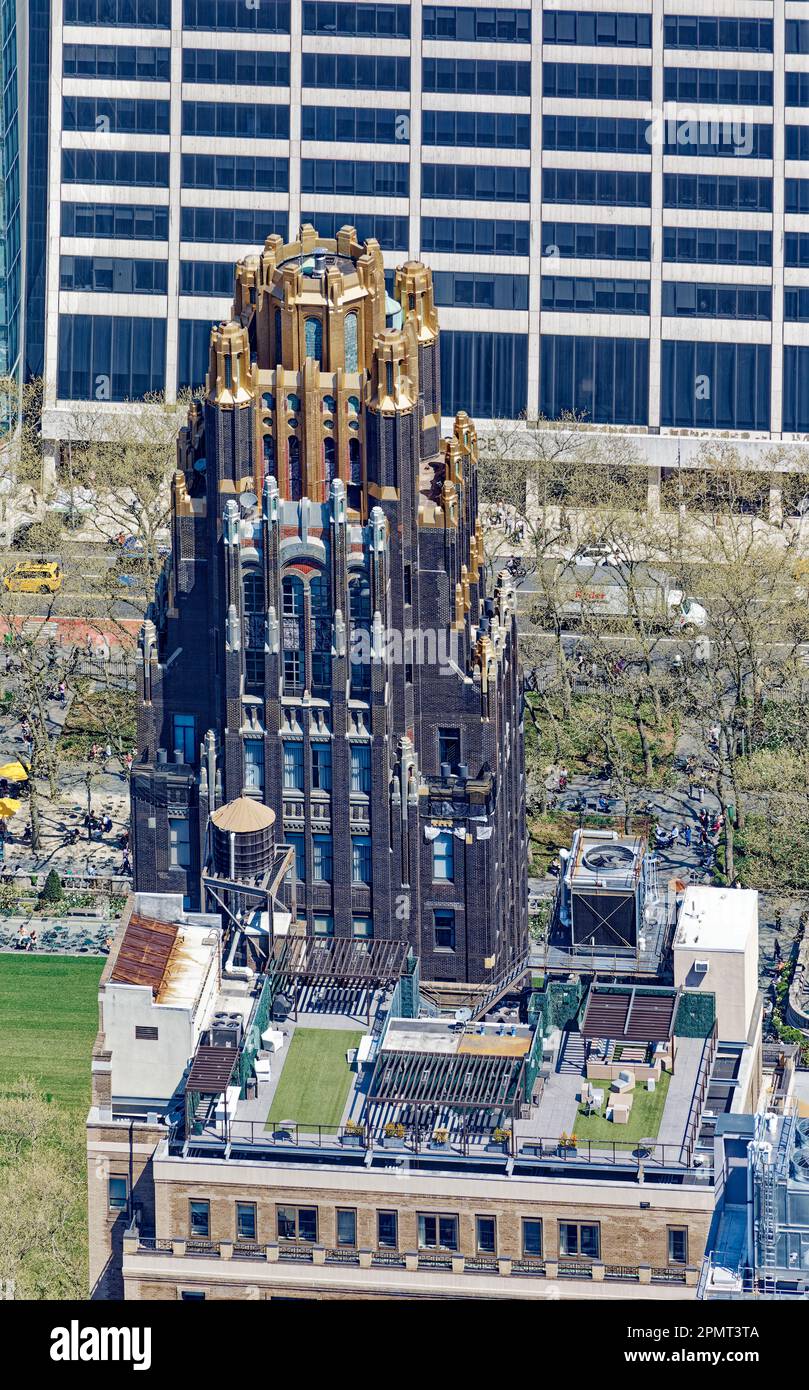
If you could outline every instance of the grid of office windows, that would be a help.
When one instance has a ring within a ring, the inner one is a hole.
[[[750,211],[772,211],[772,180],[767,178],[713,174],[664,174],[664,206],[670,208],[703,208],[727,211],[745,210]]]
[[[800,54],[809,53],[809,21],[805,20],[786,19],[785,24],[785,44],[786,52]]]
[[[112,26],[169,28],[171,23],[171,0],[64,0],[64,22],[68,24],[100,26]]]
[[[795,322],[809,322],[809,287],[787,286],[784,290],[784,317],[786,321]]]
[[[410,119],[409,113],[387,108],[370,108],[305,106],[302,111],[301,137],[306,140],[333,142],[407,144],[409,140]]]
[[[410,5],[402,3],[384,3],[380,4],[331,2],[327,0],[304,0],[302,8],[302,33],[309,35],[330,35],[352,37],[372,36],[410,38]]]
[[[406,249],[408,244],[408,218],[374,214],[307,212],[302,212],[301,219],[315,226],[323,238],[334,238],[342,226],[355,226],[361,240],[376,239],[383,250],[397,250]]]
[[[440,165],[422,164],[422,197],[427,198],[507,202],[528,202],[530,197],[530,170],[526,168],[515,168],[492,166]]]
[[[63,202],[61,206],[61,235],[66,236],[118,239],[164,240],[168,238],[169,216],[167,207],[143,206],[119,204]]]
[[[543,14],[543,40],[545,44],[566,44],[590,47],[598,46],[613,47],[651,47],[651,14],[598,13],[579,11],[563,11],[545,10]]]
[[[450,416],[462,410],[488,418],[516,418],[525,408],[527,397],[527,335],[503,333],[468,333],[443,330],[439,338],[443,413]]]
[[[771,288],[686,282],[664,281],[662,285],[662,312],[664,316],[681,317],[703,317],[757,320],[769,320],[771,316]]]
[[[289,186],[289,165],[286,157],[219,154],[183,154],[181,158],[181,170],[182,186],[186,188],[249,190],[283,192],[287,191]],[[265,224],[268,214],[264,212]]]
[[[212,325],[209,321],[180,319],[179,327],[177,389],[195,389],[204,384],[208,366],[210,334]]]
[[[167,260],[70,255],[63,255],[60,261],[60,289],[68,291],[165,294],[167,287]]]
[[[116,401],[142,398],[146,393],[162,390],[165,382],[165,318],[129,318],[95,315],[60,315],[59,328],[58,395],[61,400],[110,399]]]
[[[530,63],[483,59],[423,58],[422,83],[424,92],[490,95],[515,95],[530,96]]]
[[[119,133],[168,134],[170,129],[170,105],[169,101],[128,98],[87,97],[63,97],[63,128],[67,131],[86,131]]]
[[[664,82],[664,100],[756,105],[771,105],[773,97],[773,78],[771,72],[756,70],[705,69],[690,67],[666,67]]]
[[[600,64],[544,62],[542,72],[543,94],[545,97],[651,100],[651,68],[647,66]]]
[[[664,340],[662,346],[661,385],[661,425],[673,427],[728,429],[768,430],[770,422],[770,345],[721,343]]]
[[[542,221],[542,257],[620,260],[649,260],[651,251],[651,229],[647,226],[615,224],[587,224]]]
[[[63,72],[65,76],[84,76],[93,78],[110,77],[124,79],[170,81],[171,51],[169,47],[94,45],[65,44],[63,51]]]
[[[422,115],[422,146],[457,146],[481,148],[530,148],[530,116],[526,114],[437,111],[427,110]]]
[[[809,266],[809,233],[787,232],[784,238],[784,245],[785,265],[792,267],[802,267]]]
[[[665,15],[664,20],[664,44],[666,48],[673,48],[697,50],[711,49],[720,51],[772,53],[773,49],[773,22],[769,19],[742,19],[699,16]]]
[[[290,61],[288,53],[259,50],[228,50],[187,48],[183,50],[182,65],[183,82],[191,83],[208,83],[235,84],[251,86],[288,86],[290,74]]]
[[[181,239],[190,242],[225,243],[237,243],[246,247],[262,247],[267,234],[267,214],[265,210],[241,209],[222,209],[183,207],[181,211]]]
[[[560,335],[543,335],[541,339],[540,378],[540,414],[549,419],[556,419],[565,412],[581,413],[587,420],[597,423],[646,424],[648,420],[648,341],[641,339],[595,338]]]
[[[783,429],[788,432],[804,432],[809,430],[809,347],[786,345],[783,351]]]
[[[180,265],[180,293],[184,295],[217,296],[227,297],[232,294],[234,285],[234,270],[230,262],[210,262],[182,261]]]
[[[250,138],[271,138],[286,139],[289,135],[289,109],[287,105],[270,104],[205,102],[183,101],[182,130],[184,135],[196,135],[222,137],[232,135]]]
[[[628,171],[606,171],[598,170],[545,168],[542,172],[542,188],[543,202],[550,203],[606,205],[630,207],[651,207],[651,176],[647,173]]]
[[[666,227],[663,231],[663,257],[664,261],[719,264],[772,265],[772,234],[768,231],[739,231],[729,228],[682,228]]]
[[[668,155],[692,158],[697,157],[769,158],[772,154],[772,126],[746,122],[724,121],[720,122],[700,121],[688,117],[681,120],[667,120],[664,124],[664,152]],[[789,145],[789,126],[787,132],[787,148]]]
[[[62,182],[107,184],[169,188],[169,157],[167,153],[147,151],[77,149],[67,149],[62,152]]]
[[[572,116],[546,115],[542,120],[543,145],[545,149],[557,151],[577,151],[640,154],[650,154],[651,148],[650,126],[648,120],[618,117]]]
[[[423,216],[421,220],[421,244],[424,252],[437,252],[528,256],[530,248],[530,223],[522,221],[508,221],[466,218],[436,218]]]
[[[543,276],[541,283],[542,293],[541,301],[543,309],[561,312],[607,313],[645,315],[649,313],[649,281],[642,280],[582,277],[576,278],[561,276]]]
[[[510,310],[528,310],[528,275],[488,274],[477,272],[450,272],[436,271],[433,275],[436,305],[444,306],[479,307]]]
[[[531,43],[531,20],[530,11],[517,9],[492,9],[441,5],[423,7],[422,30],[424,39],[447,40],[456,40],[464,42],[508,42]]]
[[[404,163],[374,163],[366,161],[301,159],[301,192],[312,194],[334,194],[340,196],[386,196],[407,197],[409,185],[409,165]]]
[[[249,5],[242,0],[183,0],[183,24],[186,29],[212,30],[219,31],[256,30],[261,32],[286,34],[290,32],[290,0],[266,0]],[[171,0],[160,0],[168,5]],[[125,0],[118,0],[119,5]]]
[[[302,57],[302,81],[304,87],[357,90],[383,90],[408,91],[410,82],[410,62],[408,58],[382,55],[304,53]]]

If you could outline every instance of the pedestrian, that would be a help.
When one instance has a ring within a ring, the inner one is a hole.
[[[105,749],[105,761],[108,762],[112,759],[112,751],[111,744],[108,742]]]
[[[122,876],[131,876],[131,865],[128,852],[124,852],[123,858],[120,872]]]

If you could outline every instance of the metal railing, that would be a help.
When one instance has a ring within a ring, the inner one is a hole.
[[[676,1172],[685,1184],[712,1185],[714,1164],[708,1154],[703,1163],[684,1156],[684,1144],[634,1141],[578,1139],[575,1144],[555,1136],[514,1135],[513,1130],[502,1130],[496,1139],[493,1129],[475,1130],[449,1127],[446,1140],[434,1138],[434,1123],[396,1127],[396,1132],[385,1134],[385,1126],[361,1124],[331,1126],[221,1119],[201,1122],[198,1132],[185,1136],[181,1125],[175,1126],[168,1138],[169,1156],[283,1161],[284,1154],[301,1149],[345,1164],[355,1151],[357,1164],[365,1164],[370,1157],[447,1161],[450,1166],[467,1160],[486,1161],[496,1172],[529,1171],[550,1176],[587,1177],[586,1169],[608,1167],[625,1169],[629,1178],[653,1182],[655,1174]]]
[[[339,1265],[355,1267],[398,1269],[409,1272],[436,1270],[462,1275],[496,1274],[501,1277],[561,1278],[594,1282],[601,1279],[640,1283],[644,1282],[686,1285],[690,1280],[695,1286],[700,1271],[694,1266],[658,1267],[615,1265],[595,1260],[546,1257],[495,1255],[470,1255],[449,1251],[409,1251],[352,1247],[333,1247],[299,1241],[270,1243],[205,1240],[190,1238],[159,1239],[141,1235],[134,1225],[124,1234],[132,1244],[126,1255],[151,1255],[251,1261],[269,1264],[277,1262]]]

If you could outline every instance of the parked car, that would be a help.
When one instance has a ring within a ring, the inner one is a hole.
[[[614,552],[603,546],[589,545],[583,547],[572,556],[572,563],[578,568],[606,566],[616,566],[620,564],[620,557]]]
[[[56,593],[61,589],[63,581],[61,567],[57,561],[20,561],[3,575],[3,585],[8,592],[44,593]]]

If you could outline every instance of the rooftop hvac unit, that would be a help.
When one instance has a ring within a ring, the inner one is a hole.
[[[795,1128],[795,1142],[798,1147],[809,1149],[809,1119],[805,1118],[797,1121]]]
[[[804,1184],[809,1184],[809,1155],[806,1151],[796,1150],[793,1155],[790,1161],[790,1174],[792,1179],[797,1182]]]
[[[642,922],[641,871],[644,847],[640,839],[596,839],[584,828],[575,834],[567,878],[569,886],[569,908],[572,946],[602,947],[612,950],[634,950],[637,945],[639,926]]]
[[[694,963],[694,971],[696,974],[703,975],[707,974],[709,970],[709,962],[705,960],[696,960]]]
[[[242,1019],[240,1014],[226,1014],[214,1018],[210,1032],[211,1036],[211,1045],[216,1047],[233,1048],[238,1048],[241,1042],[242,1034]]]

